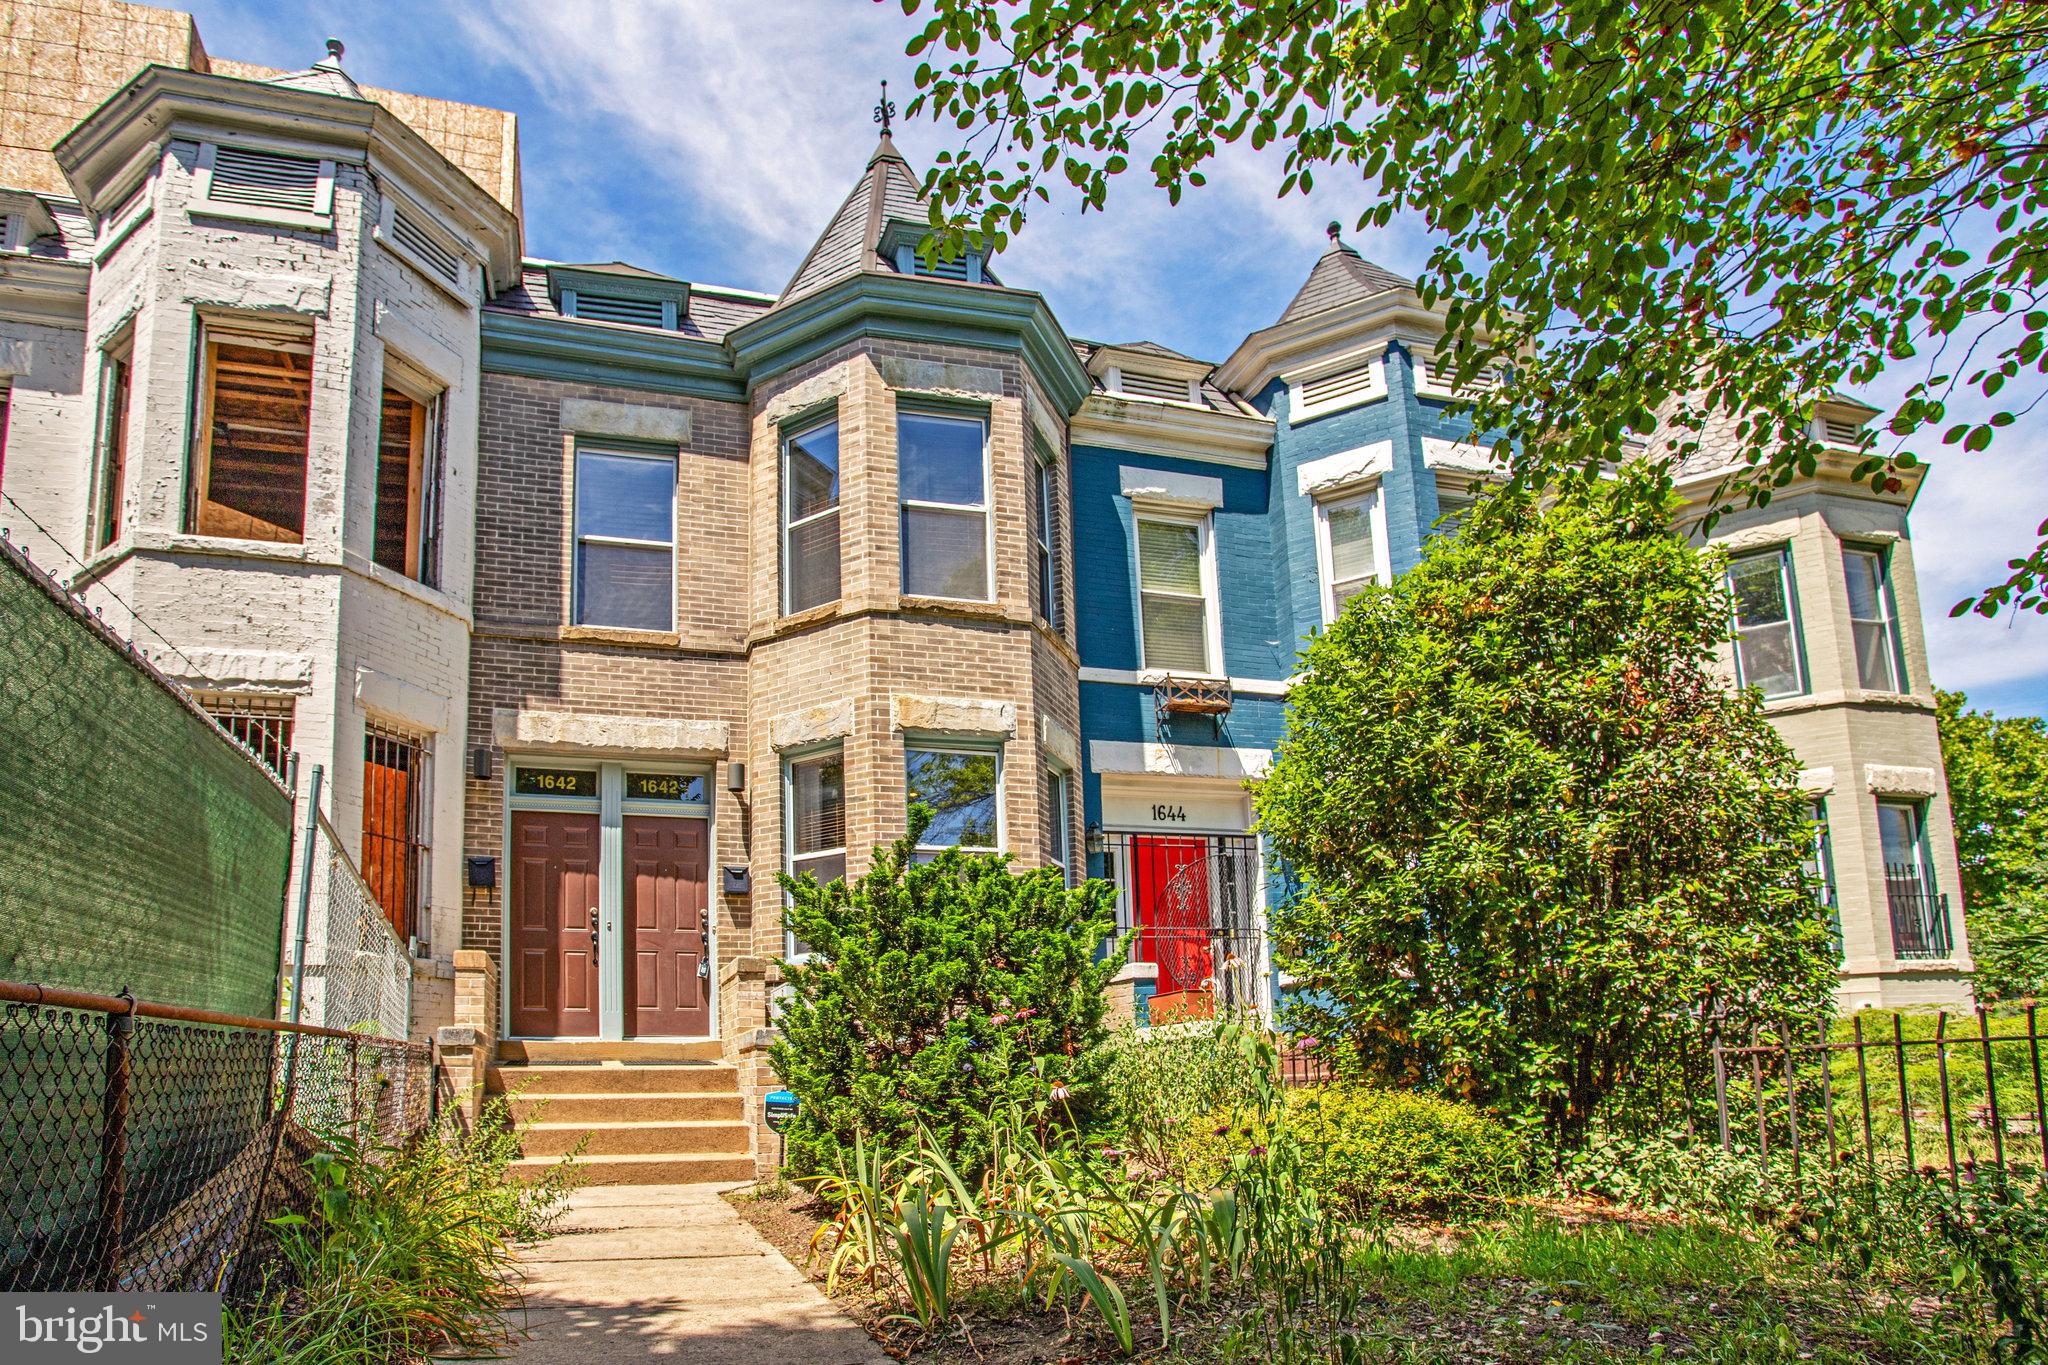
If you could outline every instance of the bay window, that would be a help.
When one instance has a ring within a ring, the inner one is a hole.
[[[1210,526],[1207,518],[1196,521],[1139,516],[1136,523],[1138,550],[1141,668],[1200,674],[1220,672],[1220,651],[1215,646],[1212,608],[1214,572],[1210,562]]]
[[[1323,585],[1324,621],[1334,621],[1346,603],[1370,583],[1386,580],[1381,561],[1383,540],[1380,495],[1378,490],[1359,496],[1316,504],[1320,577]]]
[[[975,601],[991,601],[989,574],[989,509],[985,422],[980,418],[905,411],[898,414],[899,495],[901,502],[902,588],[904,594]]]
[[[1884,551],[1844,546],[1843,559],[1859,686],[1867,691],[1900,692],[1907,690],[1897,648],[1896,614],[1888,570],[1888,559]]]
[[[906,748],[907,803],[924,805],[933,813],[931,822],[919,839],[916,852],[921,862],[953,846],[970,851],[994,851],[1000,847],[1000,754],[993,749],[912,745]]]
[[[844,878],[846,870],[846,795],[843,751],[837,748],[791,759],[785,763],[785,869],[791,876],[813,875],[822,886]],[[809,946],[785,929],[785,956],[794,960],[809,955]]]
[[[191,528],[199,534],[278,543],[302,543],[304,535],[312,385],[312,333],[310,327],[208,322],[201,325],[197,421],[194,428]]]
[[[674,503],[676,476],[674,457],[601,450],[578,450],[575,464],[573,624],[660,631],[674,629]]]
[[[383,568],[431,586],[437,582],[439,513],[438,498],[442,402],[438,391],[403,374],[389,364],[381,398],[373,535],[373,560]]]
[[[1739,685],[1759,688],[1766,699],[1796,695],[1807,691],[1793,593],[1789,552],[1782,547],[1741,557],[1730,561],[1728,579],[1734,601],[1735,658]]]
[[[784,612],[794,614],[838,599],[841,587],[840,478],[839,428],[836,419],[788,434],[783,441],[783,484],[782,493]]]

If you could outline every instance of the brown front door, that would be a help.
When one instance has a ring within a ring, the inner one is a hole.
[[[707,822],[700,819],[628,815],[623,819],[625,920],[628,958],[624,986],[628,1036],[702,1036],[710,1033],[706,925],[708,861]]]
[[[599,1032],[599,971],[594,929],[599,897],[599,817],[595,814],[543,811],[512,812],[511,926],[511,1032],[518,1037],[595,1037]]]

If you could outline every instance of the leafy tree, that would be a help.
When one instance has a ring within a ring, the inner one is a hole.
[[[1977,991],[1986,998],[2048,997],[2048,723],[2037,717],[1999,717],[1969,708],[1964,693],[1937,692],[1938,714],[1973,954],[1978,961]]]
[[[981,1118],[1012,1101],[1034,1109],[1064,1086],[1070,1109],[1085,1110],[1103,1029],[1104,990],[1122,958],[1099,953],[1114,928],[1114,889],[1099,881],[1068,889],[1055,868],[1014,874],[1009,856],[948,851],[919,864],[913,851],[932,814],[919,804],[905,838],[876,851],[872,869],[859,879],[821,884],[811,875],[781,878],[791,898],[786,921],[814,956],[783,966],[791,991],[770,1056],[777,1074],[800,1099],[800,1114],[787,1133],[789,1165],[800,1174],[831,1168],[835,1153],[862,1133],[871,1144],[907,1145],[922,1122],[970,1169],[980,1158]]]
[[[1646,470],[1631,469],[1620,481],[1540,510],[1528,496],[1489,497],[1457,536],[1436,541],[1423,563],[1392,587],[1367,589],[1304,651],[1277,760],[1254,794],[1261,828],[1300,878],[1300,891],[1276,916],[1277,951],[1299,986],[1289,1023],[1317,1035],[1345,1067],[1381,1081],[1447,1093],[1546,1124],[1562,1142],[1576,1141],[1600,1103],[1703,1041],[1709,1017],[1725,1013],[1727,1030],[1826,1010],[1835,973],[1827,928],[1802,864],[1812,842],[1794,757],[1763,716],[1757,693],[1729,691],[1712,670],[1730,615],[1718,558],[1689,547],[1640,509],[1669,497]]]
[[[1058,183],[1097,209],[1132,157],[1151,153],[1151,178],[1176,199],[1226,143],[1285,147],[1284,195],[1335,173],[1363,177],[1380,195],[1360,227],[1412,210],[1438,238],[1422,279],[1425,295],[1449,299],[1450,356],[1462,379],[1511,357],[1519,379],[1477,400],[1474,412],[1527,482],[1592,477],[1628,435],[1660,426],[1667,456],[1684,457],[1710,411],[1736,414],[1741,473],[1723,491],[1759,501],[1818,464],[1813,404],[1840,382],[1869,383],[1886,364],[1924,355],[1920,377],[1885,433],[1865,437],[1859,475],[1881,487],[1917,460],[1903,441],[1925,431],[1975,452],[2013,421],[2014,381],[2048,370],[2047,84],[2048,10],[1988,0],[1439,0],[903,0],[907,13],[930,12],[909,51],[928,54],[912,106],[962,130],[964,146],[934,167],[933,216],[953,241],[969,231],[999,244]],[[2048,613],[2048,521],[2039,544],[1973,604],[1987,615],[2010,603]]]

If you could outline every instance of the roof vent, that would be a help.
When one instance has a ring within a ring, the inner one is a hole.
[[[325,40],[326,56],[314,64],[317,69],[341,70],[343,57],[345,49],[342,41],[334,37],[330,37]]]

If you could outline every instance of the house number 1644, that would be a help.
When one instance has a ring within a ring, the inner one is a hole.
[[[1187,819],[1184,806],[1156,804],[1151,807],[1152,819],[1156,822],[1174,822],[1185,823]]]

